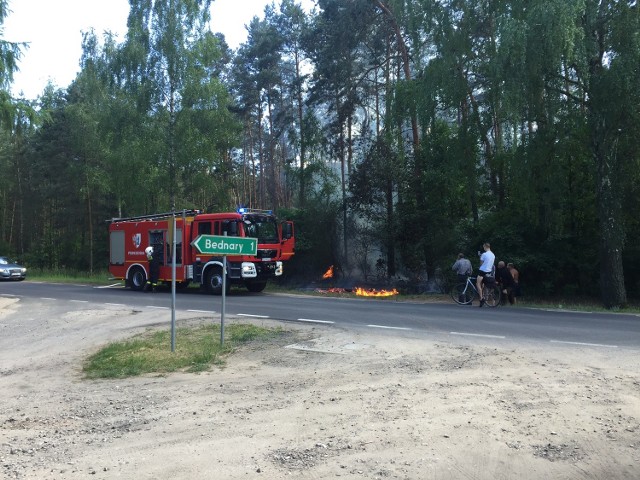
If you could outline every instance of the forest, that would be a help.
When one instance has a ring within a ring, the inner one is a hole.
[[[640,225],[640,143],[640,15],[636,0],[316,0],[311,12],[292,0],[275,1],[247,25],[247,41],[231,50],[223,35],[210,30],[212,0],[131,0],[125,38],[88,31],[83,34],[79,74],[65,89],[49,84],[36,100],[10,95],[10,87],[26,46],[1,38],[11,1],[0,0],[0,254],[10,255],[35,268],[106,273],[108,258],[107,225],[111,218],[195,208],[209,212],[235,210],[239,206],[274,210],[282,220],[296,221],[296,254],[284,269],[287,283],[300,286],[319,279],[331,264],[343,277],[423,286],[449,275],[458,252],[463,252],[478,266],[476,252],[488,241],[498,259],[516,264],[526,293],[550,297],[588,296],[615,310],[640,298]]]

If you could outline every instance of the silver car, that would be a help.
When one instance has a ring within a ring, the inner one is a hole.
[[[0,280],[16,280],[20,281],[26,279],[26,268],[16,263],[15,261],[8,257],[0,256]]]

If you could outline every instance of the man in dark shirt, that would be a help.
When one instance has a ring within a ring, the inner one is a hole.
[[[514,290],[515,288],[515,283],[511,273],[506,266],[504,261],[499,261],[496,271],[496,281],[500,287],[502,295],[501,303],[504,303],[506,297],[512,306],[515,302]]]
[[[470,261],[465,257],[463,253],[459,253],[456,262],[452,266],[452,270],[456,272],[458,282],[466,282],[468,276],[472,275],[472,265]]]

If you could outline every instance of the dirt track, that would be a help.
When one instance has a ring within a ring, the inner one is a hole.
[[[52,312],[51,307],[0,297],[0,437],[0,477],[27,479],[87,478],[154,479],[340,478],[399,479],[640,479],[640,360],[636,352],[570,348],[504,350],[475,344],[458,344],[292,325],[290,335],[273,344],[243,348],[228,359],[227,367],[202,374],[180,374],[113,381],[85,381],[80,376],[81,359],[102,344],[158,325],[158,312],[115,309]],[[193,315],[179,315],[180,324],[202,322]]]

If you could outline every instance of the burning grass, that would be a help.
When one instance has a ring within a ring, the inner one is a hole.
[[[360,287],[356,287],[355,294],[359,296],[372,297],[386,297],[398,295],[399,293],[397,289],[388,290],[366,289]]]
[[[326,294],[354,294],[358,296],[369,297],[391,297],[399,294],[398,289],[386,290],[380,290],[373,288],[366,288],[362,287],[348,288],[331,287],[329,288],[322,288],[316,289],[316,292]],[[334,267],[332,264],[322,276],[322,280],[329,280],[334,278]]]
[[[389,297],[394,296],[399,294],[398,289],[387,290],[383,289],[381,290],[370,288],[356,287],[352,289],[348,288],[343,288],[334,287],[325,289],[319,288],[315,291],[319,293],[338,294],[346,294],[367,297]]]

